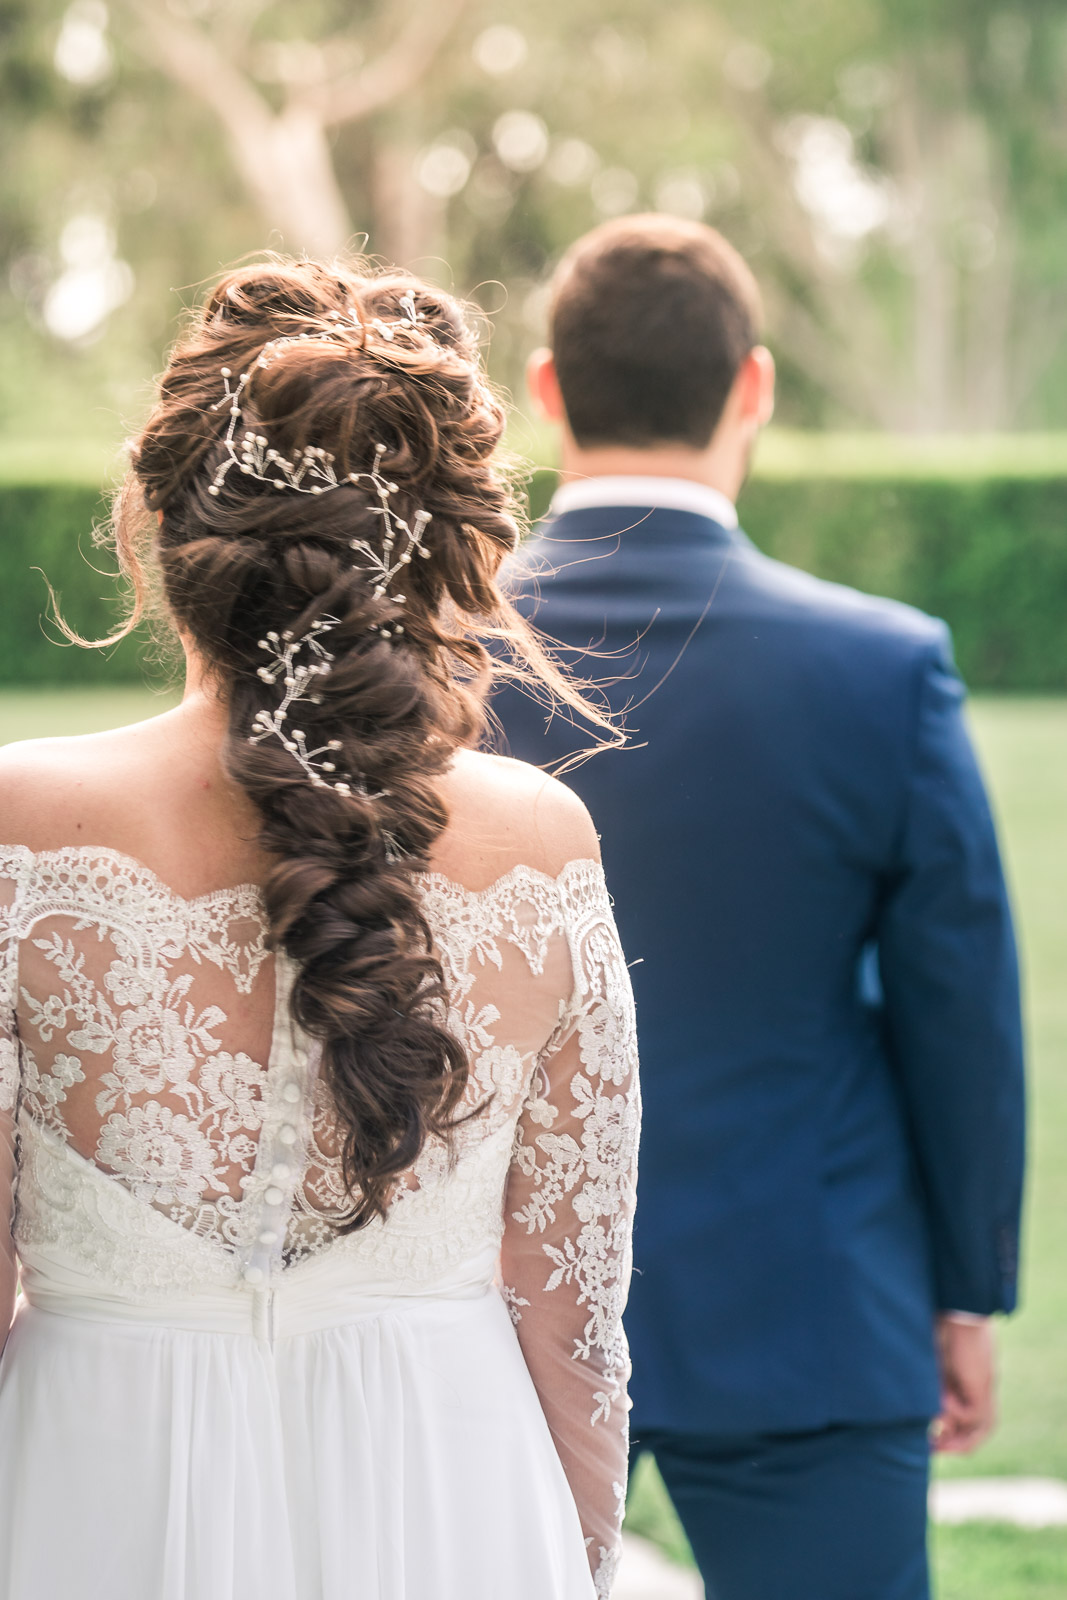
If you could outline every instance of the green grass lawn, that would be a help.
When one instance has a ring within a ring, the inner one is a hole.
[[[1003,1326],[1002,1425],[991,1441],[970,1461],[953,1463],[953,1473],[1037,1473],[1067,1478],[1067,702],[1060,700],[996,700],[978,702],[973,720],[1000,820],[1018,918],[1027,984],[1027,1007],[1031,1070],[1030,1164],[1021,1311]],[[1067,1596],[1067,1564],[1065,1560],[1062,1592]]]
[[[971,1524],[933,1529],[931,1544],[936,1582],[936,1600],[1063,1600],[1067,1593],[1067,1528],[1028,1530],[992,1524]]]
[[[938,1466],[945,1473],[1050,1475],[1067,1479],[1067,948],[1067,699],[981,698],[973,705],[972,720],[999,816],[1019,921],[1026,968],[1031,1065],[1031,1173],[1027,1214],[1022,1311],[1002,1328],[1001,1426],[992,1440],[974,1457]],[[1063,1600],[1067,1594],[1067,1529],[1034,1532],[993,1526],[938,1528],[933,1541],[939,1600]],[[43,691],[0,694],[0,743],[49,734],[74,734],[137,720],[172,703],[173,696],[135,691]],[[646,1459],[638,1469],[631,1499],[629,1525],[652,1538],[679,1561],[689,1559],[684,1538],[652,1464]]]
[[[134,687],[103,691],[71,688],[37,689],[18,692],[0,689],[0,744],[41,737],[78,735],[126,725],[152,716],[175,703],[178,694],[161,691],[157,693]]]

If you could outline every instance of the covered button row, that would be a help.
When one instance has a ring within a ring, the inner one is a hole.
[[[271,1168],[271,1185],[265,1190],[263,1198],[267,1207],[276,1208],[282,1205],[286,1198],[284,1191],[277,1186],[288,1181],[293,1177],[293,1168],[287,1162],[275,1162]],[[285,1122],[280,1128],[277,1136],[280,1143],[290,1147],[296,1143],[298,1136],[296,1126]],[[299,1084],[291,1080],[282,1087],[281,1098],[289,1104],[297,1104],[301,1098],[301,1090]],[[259,1245],[269,1248],[279,1242],[280,1229],[267,1227],[258,1234],[257,1241]],[[264,1282],[267,1275],[262,1267],[252,1265],[244,1270],[243,1279],[252,1286]]]

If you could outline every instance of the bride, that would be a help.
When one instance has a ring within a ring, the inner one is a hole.
[[[517,537],[496,452],[503,421],[456,303],[406,276],[277,260],[226,275],[175,349],[116,507],[117,545],[142,610],[150,571],[188,656],[181,706],[134,728],[10,747],[0,761],[0,1341],[10,1326],[0,1368],[0,1600],[590,1600],[610,1594],[626,1474],[626,1354],[620,1319],[627,1286],[637,1111],[632,1003],[588,815],[567,788],[518,763],[477,753],[490,658],[481,638],[511,645],[514,671],[578,703],[501,596],[494,575]]]

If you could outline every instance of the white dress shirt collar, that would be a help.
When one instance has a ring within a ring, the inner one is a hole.
[[[727,529],[738,528],[738,516],[734,504],[719,490],[692,480],[669,477],[629,475],[607,475],[566,482],[557,489],[551,503],[550,514],[556,516],[573,511],[612,506],[659,508],[683,511],[707,518]]]

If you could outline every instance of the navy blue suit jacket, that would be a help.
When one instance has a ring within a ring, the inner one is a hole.
[[[823,582],[762,556],[744,536],[691,512],[612,507],[570,512],[547,524],[518,561],[523,610],[559,642],[609,653],[576,665],[597,680],[623,677],[606,691],[633,734],[633,749],[598,755],[567,776],[596,821],[637,998],[645,1106],[633,1283],[627,1321],[633,1356],[634,1429],[757,1433],[930,1416],[939,1404],[932,1322],[937,1308],[989,1313],[1013,1307],[1024,1144],[1018,964],[991,814],[961,714],[963,696],[945,627],[912,609]],[[493,700],[512,754],[540,765],[589,745],[588,735],[510,687]]]

